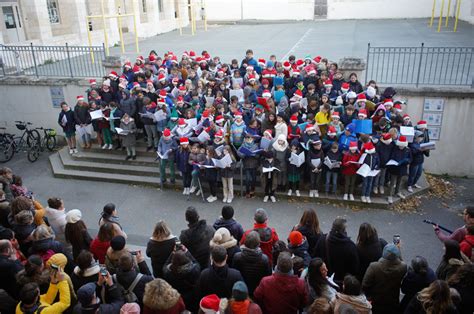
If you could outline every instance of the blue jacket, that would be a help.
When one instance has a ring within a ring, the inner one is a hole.
[[[173,160],[175,156],[175,152],[178,148],[177,141],[172,138],[168,140],[165,140],[163,136],[162,136],[159,141],[158,148],[158,152],[162,155],[163,155],[168,151],[171,149],[173,151],[167,155],[169,160]]]
[[[186,150],[181,150],[179,147],[176,151],[175,155],[175,159],[178,170],[182,172],[183,173],[190,173],[192,170],[192,165],[188,164],[189,158],[189,156],[190,152]]]
[[[408,148],[400,149],[397,147],[393,149],[390,160],[391,159],[392,159],[400,163],[399,164],[398,166],[389,166],[388,168],[389,172],[393,175],[403,176],[407,175],[407,167],[410,162],[411,162],[411,156],[410,149]]]
[[[392,142],[388,145],[385,144],[380,141],[376,144],[376,151],[378,155],[380,163],[380,168],[385,168],[387,162],[390,160],[392,152],[396,145]]]
[[[348,136],[343,132],[340,137],[338,142],[339,144],[339,149],[342,151],[347,151],[349,148],[349,144],[354,141],[357,142],[357,139],[354,133],[352,133]]]
[[[418,165],[423,163],[425,154],[423,153],[425,152],[420,149],[420,144],[415,142],[409,144],[409,147],[411,154],[412,159],[410,164],[413,165]]]
[[[164,130],[166,127],[170,118],[171,112],[168,106],[167,105],[165,109],[167,116],[167,118],[163,120],[156,122],[157,130],[161,132],[164,131]],[[163,109],[158,109],[157,107],[157,110],[161,110]]]
[[[369,166],[371,170],[375,170],[379,168],[379,159],[377,154],[375,153],[373,154],[367,154],[365,158],[363,163],[368,165]]]

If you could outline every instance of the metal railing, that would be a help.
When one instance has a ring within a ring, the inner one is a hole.
[[[368,43],[367,57],[366,80],[374,80],[379,84],[387,84],[414,85],[417,87],[420,85],[445,85],[468,86],[474,87],[474,77],[473,73],[474,65],[474,47],[425,47],[423,43],[418,47],[373,47]]]
[[[104,46],[71,46],[67,44],[64,46],[39,46],[31,44],[29,45],[16,46],[12,45],[0,45],[0,76],[16,76],[16,75],[56,77],[102,77],[104,74],[104,69],[102,65],[102,61],[105,57],[105,51]]]

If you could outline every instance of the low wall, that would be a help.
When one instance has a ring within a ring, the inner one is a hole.
[[[395,87],[399,94],[394,98],[406,100],[408,104],[405,110],[415,122],[422,119],[425,98],[442,98],[444,102],[444,107],[440,129],[440,136],[437,142],[437,148],[426,161],[425,168],[428,172],[439,174],[445,174],[474,177],[474,126],[471,121],[474,116],[474,89],[438,88],[417,88]],[[51,87],[56,91],[62,92],[65,101],[71,105],[75,104],[76,95],[83,95],[88,86],[88,81],[77,79],[39,79],[19,77],[16,81],[10,77],[0,80],[0,126],[5,126],[12,132],[16,132],[14,120],[26,120],[32,122],[37,126],[41,126],[53,128],[62,133],[57,123],[57,119],[60,109],[53,106],[53,99],[57,103],[61,96],[51,94]]]

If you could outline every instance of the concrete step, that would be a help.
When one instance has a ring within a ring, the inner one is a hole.
[[[97,144],[93,144],[91,148],[89,149],[79,148],[79,150],[84,152],[105,153],[109,155],[109,154],[122,155],[126,156],[126,149],[115,149],[115,148],[110,150],[108,149],[103,149]],[[141,145],[136,147],[136,150],[137,156],[143,156],[156,157],[157,155],[155,149],[153,149],[149,151],[147,151],[146,145]]]
[[[72,155],[72,159],[77,160],[96,162],[107,164],[131,165],[142,166],[156,166],[159,164],[154,157],[137,155],[137,159],[133,160],[125,161],[126,153],[121,151],[121,154],[109,153],[109,151],[94,152],[87,150],[81,150],[76,154]]]

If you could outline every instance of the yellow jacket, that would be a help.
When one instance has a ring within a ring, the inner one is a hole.
[[[71,302],[70,297],[70,292],[68,283],[65,279],[56,284],[50,284],[48,290],[46,294],[40,296],[40,305],[38,309],[44,307],[41,312],[41,314],[53,314],[62,313],[69,308]],[[16,308],[16,314],[22,314],[24,313],[21,307],[21,301]],[[59,290],[59,302],[53,303],[56,297]]]

